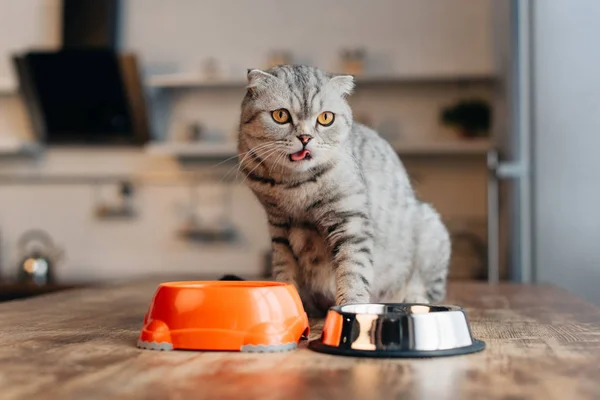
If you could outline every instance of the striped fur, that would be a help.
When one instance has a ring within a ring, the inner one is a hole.
[[[382,301],[405,302],[435,302],[444,298],[450,251],[449,235],[435,210],[416,198],[403,165],[390,145],[374,131],[353,121],[351,109],[344,98],[352,92],[353,80],[347,76],[334,77],[318,69],[306,66],[280,66],[268,71],[252,70],[248,72],[248,91],[242,103],[239,138],[240,167],[246,177],[246,181],[265,209],[272,238],[273,274],[276,279],[296,284],[309,315],[322,315],[330,305]],[[290,154],[303,150],[299,135],[310,135],[314,138],[306,146],[313,159],[291,162]],[[282,125],[272,120],[271,111],[286,108],[291,114],[291,123]],[[334,124],[326,127],[317,124],[317,116],[326,110],[335,113]]]

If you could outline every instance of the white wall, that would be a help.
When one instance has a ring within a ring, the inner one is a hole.
[[[60,0],[1,0],[0,5],[0,82],[12,84],[15,80],[10,54],[32,48],[43,49],[56,48],[60,42]]]
[[[0,178],[0,273],[5,277],[15,277],[15,267],[22,255],[17,248],[19,237],[29,229],[41,228],[47,231],[66,252],[66,257],[56,272],[59,279],[64,282],[103,280],[138,276],[150,273],[192,273],[203,274],[234,273],[257,275],[263,272],[263,253],[270,245],[263,211],[249,190],[242,184],[233,186],[233,207],[228,216],[244,238],[239,244],[214,246],[190,243],[177,237],[177,231],[185,221],[186,212],[190,201],[189,186],[182,177],[185,172],[170,158],[146,156],[142,151],[72,150],[54,150],[48,152],[45,159],[40,162],[0,160],[0,176],[76,176],[90,178],[84,184],[26,184],[17,182],[8,184]],[[479,230],[479,222],[485,214],[485,184],[486,174],[482,158],[426,160],[419,157],[404,160],[416,181],[416,189],[423,200],[433,203],[452,226]],[[108,176],[131,176],[136,185],[134,198],[137,217],[126,221],[105,221],[97,219],[94,214],[99,201],[115,202],[118,187],[114,184],[94,184],[94,178],[102,179]],[[207,222],[212,222],[228,210],[221,208],[224,186],[206,182],[198,186],[199,200],[194,210]],[[232,166],[213,171],[222,174]]]
[[[490,34],[490,0],[466,0],[425,2],[382,0],[364,2],[359,0],[322,2],[316,0],[304,1],[300,10],[296,1],[263,1],[123,0],[122,39],[123,47],[138,54],[146,74],[194,70],[208,56],[218,57],[226,70],[233,75],[243,74],[248,66],[261,66],[268,50],[275,47],[291,47],[300,60],[334,70],[339,47],[346,45],[366,45],[375,54],[372,73],[449,74],[489,73],[492,69]],[[247,240],[241,247],[210,248],[191,245],[174,237],[181,220],[180,206],[188,201],[188,190],[185,182],[158,183],[142,179],[143,183],[137,189],[138,218],[129,222],[98,221],[93,216],[95,201],[93,185],[58,185],[0,184],[0,275],[12,276],[19,257],[15,245],[23,231],[34,227],[46,229],[66,250],[68,256],[57,272],[62,281],[102,280],[161,271],[218,273],[229,272],[261,273],[261,252],[270,246],[263,215],[254,198],[245,187],[236,187],[233,218]],[[369,113],[377,124],[390,119],[396,119],[405,138],[422,141],[450,137],[437,124],[438,108],[465,95],[490,96],[490,87],[479,84],[466,87],[451,85],[411,85],[356,93],[352,101],[358,113]],[[148,156],[141,150],[123,151],[64,150],[52,149],[42,161],[0,160],[0,174],[63,174],[100,177],[113,174],[147,177],[162,174],[178,176],[183,170],[174,160]],[[433,202],[448,219],[469,220],[485,215],[485,170],[480,159],[436,161],[409,160],[409,167],[419,180],[418,189],[424,200]],[[167,130],[157,132],[160,137],[172,135],[181,121],[198,120],[229,135],[233,134],[238,116],[241,94],[233,90],[221,93],[183,91],[177,94],[165,94],[174,105]],[[50,3],[58,10],[59,0],[25,0],[20,7],[29,8],[24,14],[12,13],[13,23],[0,27],[0,38],[6,39],[0,47],[0,63],[15,49],[14,42],[33,35],[30,30],[43,26],[46,32],[29,45],[45,45],[47,36],[55,39],[60,22],[58,12],[38,14]],[[0,96],[0,136],[29,136],[30,132],[18,96]],[[210,184],[200,187],[203,202],[197,209],[207,217],[216,215],[213,199],[223,188]],[[1,15],[22,0],[0,0]],[[113,184],[102,188],[108,193],[117,190]]]
[[[564,287],[600,305],[600,199],[599,161],[600,135],[600,54],[598,50],[600,3],[594,0],[581,0],[565,2],[560,0],[535,1],[534,16],[534,63],[535,171],[535,249],[537,280],[543,282],[550,282]]]
[[[409,0],[337,0],[324,2],[317,0],[303,1],[301,8],[296,1],[267,0],[253,1],[219,0],[122,0],[122,10],[120,39],[122,49],[138,54],[145,75],[161,73],[198,71],[208,58],[217,58],[226,76],[238,78],[243,77],[247,68],[264,66],[269,51],[280,48],[291,50],[296,60],[336,71],[339,52],[345,47],[365,47],[368,52],[367,73],[378,75],[418,75],[487,74],[493,72],[490,0],[464,0],[417,2]],[[60,0],[1,0],[0,5],[0,93],[3,81],[14,82],[10,58],[13,53],[32,48],[54,48],[60,45]],[[376,124],[392,119],[399,121],[405,136],[418,140],[427,140],[439,135],[435,121],[440,106],[472,94],[489,97],[487,88],[444,87],[441,91],[425,93],[401,87],[389,92],[385,100],[372,105],[358,93],[355,100],[358,112],[372,114]],[[167,122],[157,117],[156,136],[162,138],[176,135],[183,122],[201,121],[209,128],[231,136],[236,128],[241,93],[234,90],[202,97],[183,92],[182,106],[174,109]],[[0,94],[0,140],[7,136],[30,138],[32,134],[18,97]],[[156,103],[152,115],[164,116],[163,103]]]
[[[58,47],[60,43],[60,0],[0,0],[0,147],[3,140],[18,139],[30,139],[32,135],[30,126],[22,103],[18,97],[8,94],[17,84],[17,78],[13,68],[12,54],[30,49],[52,49]]]
[[[230,76],[243,77],[246,69],[263,66],[269,51],[275,48],[291,49],[297,60],[331,70],[336,70],[339,51],[346,46],[365,46],[372,60],[370,67],[373,73],[404,73],[408,74],[490,72],[492,65],[489,0],[416,1],[406,0],[341,0],[325,1],[317,0],[293,1],[271,0],[242,1],[234,0],[124,0],[124,19],[123,46],[139,53],[151,72],[172,72],[198,69],[203,61],[210,57],[216,57]]]
[[[248,1],[222,0],[178,0],[166,2],[159,0],[124,0],[122,43],[124,49],[136,52],[142,60],[146,75],[179,72],[201,74],[202,65],[210,58],[217,59],[224,76],[237,80],[244,79],[246,68],[265,67],[269,53],[274,49],[290,50],[295,62],[306,63],[337,72],[339,52],[346,47],[364,47],[367,51],[366,74],[390,76],[402,75],[428,76],[462,74],[488,74],[493,72],[490,0],[464,0],[421,2],[406,0],[337,0],[331,1],[309,0],[300,2],[273,0]],[[489,99],[489,87],[468,88],[451,86],[429,88],[402,86],[387,90],[378,97],[357,92],[352,99],[356,114],[370,114],[375,126],[391,120],[399,124],[405,139],[420,141],[439,139],[440,133],[437,117],[440,105],[449,104],[462,96],[476,95]],[[176,104],[166,122],[162,118],[165,109],[153,108],[158,130],[155,135],[160,138],[179,136],[186,123],[197,122],[234,140],[240,101],[244,91],[230,90],[218,92],[179,92],[174,98]]]
[[[236,199],[231,210],[222,209],[219,205],[223,188],[212,185],[199,185],[200,204],[194,209],[210,223],[225,211],[244,237],[238,245],[205,245],[180,239],[177,234],[183,223],[189,200],[189,188],[183,183],[176,184],[160,181],[136,187],[135,203],[138,216],[131,220],[122,221],[98,220],[94,214],[98,201],[93,185],[0,185],[0,227],[2,235],[2,264],[4,277],[15,277],[17,263],[24,257],[17,246],[20,235],[30,229],[44,228],[65,251],[65,258],[56,270],[57,278],[63,282],[84,282],[141,276],[149,274],[207,274],[232,273],[259,275],[263,272],[262,253],[269,242],[263,212],[244,186],[236,186],[232,193]],[[116,189],[114,185],[99,186],[107,201],[113,200]]]

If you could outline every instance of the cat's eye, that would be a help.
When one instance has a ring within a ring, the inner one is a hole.
[[[271,114],[274,121],[280,124],[285,124],[289,122],[291,120],[289,112],[285,109],[280,109],[273,111]]]
[[[329,126],[333,123],[335,119],[335,115],[331,112],[326,111],[322,113],[317,117],[317,121],[320,125],[325,126]]]

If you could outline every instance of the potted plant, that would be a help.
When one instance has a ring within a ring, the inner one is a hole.
[[[475,138],[480,138],[489,136],[491,121],[491,107],[487,101],[476,99],[461,100],[454,104],[443,109],[440,114],[441,124],[445,126],[451,127],[457,131],[461,137],[470,139]]]

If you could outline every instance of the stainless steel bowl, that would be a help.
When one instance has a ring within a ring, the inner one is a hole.
[[[332,307],[327,314],[321,338],[310,342],[308,348],[318,352],[340,355],[372,357],[432,357],[465,354],[481,351],[485,348],[485,343],[474,338],[465,312],[462,308],[454,306],[437,306],[422,304],[398,304],[383,303],[379,304],[356,304]]]

